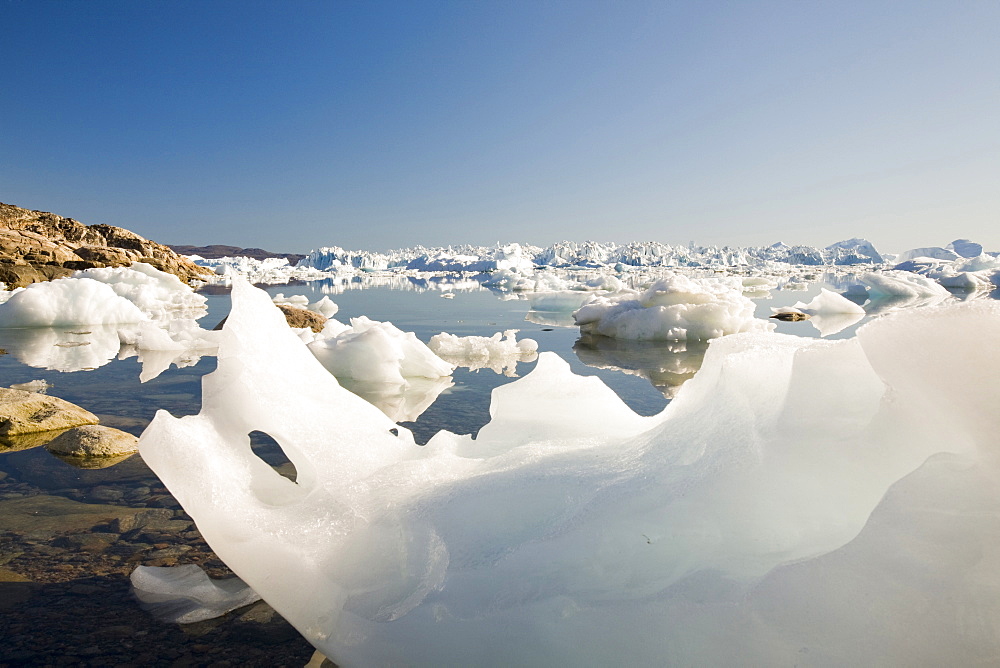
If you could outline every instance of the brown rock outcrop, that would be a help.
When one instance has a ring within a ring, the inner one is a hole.
[[[294,307],[279,303],[278,307],[284,315],[289,326],[295,328],[308,328],[317,333],[322,331],[325,325],[327,318],[323,315],[307,309]]]
[[[13,288],[70,275],[75,270],[99,267],[127,266],[137,261],[145,262],[161,270],[176,275],[184,282],[207,278],[211,272],[178,255],[167,246],[150,241],[126,229],[103,224],[87,226],[73,219],[45,212],[30,210],[0,202],[0,281]]]
[[[31,433],[65,429],[88,424],[97,424],[99,420],[95,415],[74,404],[56,397],[6,388],[0,388],[0,436],[8,437]]]

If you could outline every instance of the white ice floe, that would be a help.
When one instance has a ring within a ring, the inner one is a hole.
[[[362,316],[351,320],[350,326],[334,321],[329,321],[321,336],[309,344],[309,348],[325,367],[335,376],[374,382],[403,383],[405,379],[413,377],[434,378],[449,376],[455,368],[435,354],[411,332],[403,332],[390,323],[375,321]]]
[[[131,301],[117,294],[110,285],[88,278],[62,278],[46,282],[31,284],[25,288],[16,289],[0,307],[0,327],[9,328],[44,327],[70,327],[82,325],[110,325],[142,322],[150,317]]]
[[[985,343],[1000,339],[1000,304],[983,300],[963,305],[900,311],[868,324],[852,340],[828,341],[757,332],[724,337],[710,345],[702,368],[659,416],[640,419],[595,378],[574,377],[559,358],[545,353],[532,374],[495,390],[490,422],[475,439],[441,432],[422,448],[377,409],[339,386],[298,341],[265,294],[237,282],[216,371],[204,379],[202,412],[176,420],[161,410],[141,438],[141,455],[190,514],[215,553],[339,666],[434,665],[985,665],[1000,654],[1000,471],[995,438],[1000,429],[1000,360]],[[298,471],[296,483],[284,478],[252,453],[248,433],[259,430],[274,437]]]
[[[754,303],[742,294],[742,284],[738,281],[730,281],[723,279],[695,279],[679,274],[671,273],[654,283],[643,292],[625,291],[607,296],[598,296],[585,303],[573,315],[583,333],[635,340],[706,340],[733,333],[773,329],[773,324],[754,318]]]
[[[532,339],[516,340],[517,330],[512,329],[489,336],[468,336],[462,337],[447,333],[440,333],[432,337],[427,346],[436,354],[447,362],[457,366],[468,367],[471,371],[487,368],[499,374],[515,376],[517,362],[528,362],[536,360],[538,344]]]
[[[145,263],[137,262],[128,267],[94,268],[75,272],[73,277],[91,279],[107,284],[120,296],[130,301],[144,313],[154,319],[161,320],[177,317],[194,318],[202,316],[206,311],[206,298],[181,281],[177,276],[159,270]]]

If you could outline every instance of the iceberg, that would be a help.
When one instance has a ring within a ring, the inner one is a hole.
[[[701,368],[659,416],[635,415],[599,379],[576,377],[556,355],[543,352],[533,373],[494,391],[490,421],[475,438],[441,432],[422,447],[376,408],[339,386],[290,331],[267,295],[237,280],[232,313],[222,332],[217,370],[205,378],[201,413],[176,419],[161,410],[141,437],[139,452],[193,518],[215,553],[337,665],[524,665],[967,665],[991,663],[1000,652],[1000,471],[995,438],[1000,429],[1000,361],[984,343],[1000,338],[1000,304],[987,301],[900,311],[868,323],[850,340],[805,339],[760,331],[721,337],[710,344]],[[252,453],[248,433],[270,433],[296,467],[297,479],[290,482]]]
[[[333,375],[363,381],[402,384],[408,378],[419,377],[433,379],[450,376],[455,367],[437,356],[411,332],[403,332],[390,323],[375,321],[363,316],[351,319],[350,326],[330,320],[319,337],[308,344],[310,350]]]
[[[706,340],[738,332],[773,330],[773,324],[754,318],[754,303],[742,294],[742,282],[719,279],[697,279],[670,272],[642,292],[624,291],[609,296],[598,296],[585,303],[573,315],[582,333],[634,340]]]
[[[457,366],[464,366],[473,371],[486,367],[498,374],[514,376],[518,362],[528,362],[536,360],[538,344],[532,339],[515,340],[517,331],[512,329],[499,332],[490,337],[480,336],[471,336],[461,337],[443,332],[432,337],[427,346],[436,354],[447,362]]]
[[[110,325],[139,323],[149,318],[134,303],[118,294],[109,285],[90,278],[63,278],[34,284],[13,291],[5,302],[0,305],[0,328],[71,327],[83,325]]]
[[[180,317],[197,319],[207,312],[206,297],[196,292],[176,276],[159,270],[145,263],[137,262],[128,267],[95,268],[74,272],[73,278],[81,278],[92,279],[109,285],[115,293],[136,305],[143,313],[156,320],[162,320]]]

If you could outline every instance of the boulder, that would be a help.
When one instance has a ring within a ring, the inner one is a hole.
[[[99,420],[96,416],[80,407],[67,401],[51,396],[7,388],[0,388],[0,436],[12,437],[30,433],[67,429],[83,425],[97,424]]]
[[[138,438],[130,433],[102,425],[86,425],[67,430],[48,443],[46,447],[51,453],[75,457],[118,457],[135,453],[138,449]]]
[[[328,318],[323,315],[307,309],[290,306],[278,303],[278,307],[284,315],[289,326],[295,328],[309,328],[318,333],[322,331]]]
[[[137,261],[145,262],[161,270],[178,276],[182,281],[203,280],[211,275],[211,271],[197,265],[176,253],[168,247],[148,240],[126,229],[103,224],[87,226],[75,220],[50,213],[25,209],[0,202],[0,282],[6,283],[9,289],[70,275],[75,270],[99,267],[127,266]]]

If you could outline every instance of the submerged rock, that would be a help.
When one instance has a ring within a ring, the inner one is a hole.
[[[74,404],[56,397],[7,388],[0,388],[0,436],[10,437],[30,433],[70,428],[85,425],[96,425],[99,420],[95,415]]]
[[[82,426],[67,430],[47,444],[47,448],[50,452],[77,457],[94,458],[118,457],[135,453],[138,449],[138,438],[131,434],[111,427],[96,424]]]

